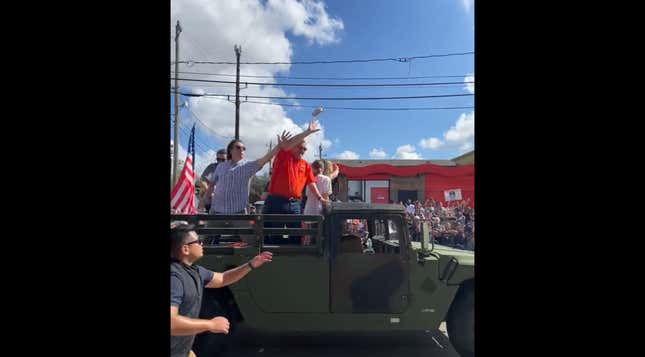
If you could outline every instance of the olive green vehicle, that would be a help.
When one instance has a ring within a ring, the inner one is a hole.
[[[263,250],[273,252],[273,261],[250,273],[236,284],[220,289],[206,289],[202,309],[203,317],[213,317],[213,305],[230,319],[232,333],[238,323],[256,330],[271,332],[375,332],[437,330],[442,321],[446,321],[449,339],[461,356],[474,356],[474,252],[439,246],[424,232],[422,242],[411,242],[402,206],[393,204],[335,203],[324,216],[285,215],[242,215],[222,216],[202,215],[174,217],[198,224],[197,233],[205,240],[204,257],[197,263],[216,272],[242,265]],[[214,221],[249,221],[249,228],[212,228]],[[309,245],[300,244],[302,238],[282,238],[287,235],[308,237]],[[240,247],[238,234],[245,234],[248,245]],[[297,228],[284,228],[286,221],[297,221]],[[272,223],[280,228],[264,228]]]

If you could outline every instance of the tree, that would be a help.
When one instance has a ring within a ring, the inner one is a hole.
[[[269,176],[267,175],[260,176],[254,175],[252,178],[249,193],[249,202],[253,203],[254,202],[261,200],[261,196],[265,189],[267,184],[269,180]]]

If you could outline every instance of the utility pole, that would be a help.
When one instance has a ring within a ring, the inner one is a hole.
[[[179,53],[179,36],[182,30],[178,19],[176,26],[175,47],[175,89],[174,112],[175,116],[174,127],[173,154],[173,180],[172,182],[173,188],[176,183],[178,178],[178,159],[179,137],[179,89],[178,85]]]
[[[322,160],[322,144],[319,144],[319,159]]]
[[[234,48],[237,60],[236,79],[236,99],[235,103],[236,107],[235,135],[235,139],[239,141],[239,110],[240,102],[239,98],[240,84],[240,64],[241,46],[235,45]]]

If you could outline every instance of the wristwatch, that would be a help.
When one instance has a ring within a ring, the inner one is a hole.
[[[251,261],[248,261],[247,264],[251,270],[252,270],[256,269],[252,266]]]

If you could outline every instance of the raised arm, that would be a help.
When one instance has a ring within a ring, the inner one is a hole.
[[[318,126],[319,124],[317,120],[313,119],[309,122],[309,125],[307,129],[301,133],[288,140],[283,148],[285,150],[289,150],[305,139],[308,136],[320,130]]]
[[[333,168],[334,166],[334,171],[330,173],[328,177],[332,180],[333,180],[338,176],[339,172],[339,168],[337,164],[333,163],[332,164]]]
[[[262,157],[256,161],[256,166],[259,171],[270,159],[274,157],[279,150],[284,148],[286,144],[291,137],[291,133],[283,130],[282,134],[277,136],[277,145],[274,147]]]

